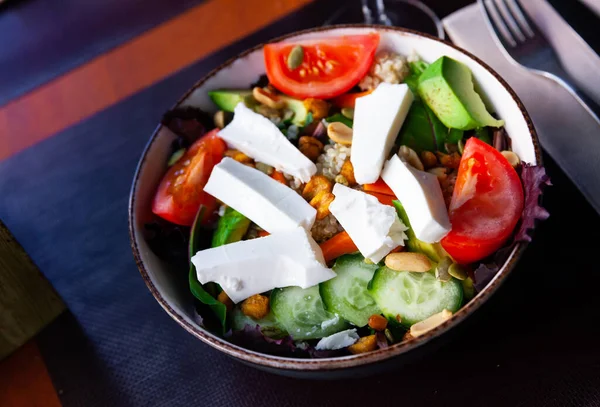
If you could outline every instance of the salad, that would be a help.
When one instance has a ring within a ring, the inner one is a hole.
[[[542,187],[550,183],[542,168],[523,163],[512,148],[502,120],[490,112],[475,89],[469,67],[444,55],[428,64],[415,53],[407,56],[379,48],[378,33],[296,42],[271,43],[264,47],[266,74],[248,89],[215,89],[208,92],[217,112],[214,116],[194,107],[180,108],[167,112],[162,122],[177,135],[167,169],[151,205],[157,221],[147,226],[152,250],[186,274],[203,326],[231,341],[267,353],[300,357],[316,357],[365,353],[418,337],[445,322],[489,283],[517,242],[528,241],[536,220],[549,216],[538,204]]]

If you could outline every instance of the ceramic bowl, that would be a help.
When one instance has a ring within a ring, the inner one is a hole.
[[[141,274],[151,292],[167,313],[185,329],[201,341],[219,351],[248,364],[276,373],[304,377],[322,378],[345,377],[372,373],[391,366],[399,366],[442,343],[450,331],[476,311],[494,294],[513,268],[525,248],[523,244],[517,245],[494,279],[472,300],[461,309],[447,322],[417,339],[364,354],[324,359],[296,359],[263,354],[237,346],[201,327],[195,314],[192,296],[184,279],[176,278],[169,265],[159,259],[149,248],[143,234],[144,223],[153,219],[150,207],[157,186],[165,171],[171,143],[176,136],[159,124],[143,153],[134,177],[129,204],[129,224],[132,249]],[[486,103],[506,122],[506,129],[511,138],[513,150],[526,162],[541,165],[541,156],[537,137],[530,118],[516,94],[499,75],[473,55],[437,38],[399,28],[358,25],[309,29],[272,40],[284,41],[319,38],[349,34],[359,34],[376,31],[381,35],[379,50],[391,50],[407,56],[415,51],[424,61],[431,62],[444,54],[465,63],[472,71],[477,89]],[[262,49],[263,45],[259,45],[224,63],[196,83],[178,102],[176,106],[195,106],[210,112],[217,110],[207,95],[207,91],[222,88],[248,88],[265,70]]]

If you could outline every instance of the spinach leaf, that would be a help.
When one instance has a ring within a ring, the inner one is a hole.
[[[226,318],[227,310],[225,305],[217,300],[214,296],[216,294],[214,285],[208,286],[204,286],[198,281],[195,266],[190,262],[189,280],[190,290],[196,299],[205,304],[212,310],[221,325],[223,334],[226,332]],[[202,226],[200,219],[202,219],[206,209],[205,207],[201,206],[195,220],[190,232],[189,253],[190,259],[197,251],[201,249],[200,239],[200,235],[207,232]],[[211,295],[206,289],[213,291]]]
[[[430,151],[442,150],[448,134],[448,130],[428,107],[420,101],[415,100],[412,105],[401,129],[399,138],[398,138],[400,145],[406,145],[419,153],[425,150]]]
[[[337,113],[329,117],[325,118],[326,123],[340,122],[351,128],[353,127],[353,121],[340,113]]]
[[[411,62],[409,63],[410,73],[405,79],[404,81],[408,86],[412,92],[415,97],[415,99],[419,99],[418,92],[418,83],[420,75],[425,71],[429,64],[423,61],[419,60],[420,61]]]

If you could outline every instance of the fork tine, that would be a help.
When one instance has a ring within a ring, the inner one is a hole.
[[[525,42],[526,38],[516,21],[513,15],[509,10],[505,1],[506,0],[495,0],[496,6],[500,14],[503,18],[506,24],[511,31],[513,35],[518,42]]]
[[[503,20],[499,14],[492,0],[479,0],[481,6],[484,13],[487,17],[491,25],[492,25],[493,31],[497,38],[501,41],[505,48],[514,48],[517,44],[515,40],[505,24]]]
[[[535,33],[528,21],[528,18],[522,9],[517,0],[507,0],[508,6],[512,12],[513,15],[525,33],[529,38],[533,38],[535,35]]]

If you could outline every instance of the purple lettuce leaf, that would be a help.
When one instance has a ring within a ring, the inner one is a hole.
[[[376,334],[378,349],[384,349],[388,347],[389,345],[386,337],[384,333],[382,332],[377,332]]]
[[[244,329],[232,331],[227,335],[231,342],[250,349],[264,353],[282,356],[289,356],[309,358],[326,358],[340,356],[344,355],[348,353],[346,349],[332,350],[318,350],[312,345],[306,342],[295,344],[293,338],[289,335],[282,338],[275,339],[265,335],[259,325],[254,326],[247,324]]]
[[[258,324],[254,326],[247,324],[244,329],[232,331],[229,339],[236,344],[259,352],[284,356],[290,356],[305,352],[303,349],[299,348],[295,345],[291,336],[287,336],[278,339],[270,338],[263,333],[261,328]]]
[[[162,124],[167,127],[176,134],[184,139],[187,143],[191,144],[209,130],[214,127],[212,116],[198,108],[190,107],[186,107],[184,108],[176,108],[168,111],[163,115]]]
[[[520,173],[524,191],[524,208],[518,225],[513,238],[508,244],[498,251],[487,261],[480,264],[474,271],[474,287],[479,292],[492,280],[513,249],[515,244],[519,242],[530,242],[532,238],[531,234],[537,222],[545,220],[549,217],[549,212],[541,206],[540,199],[544,188],[551,185],[550,178],[546,173],[544,167],[532,165],[525,163],[521,166]]]
[[[530,234],[535,227],[537,221],[546,220],[549,216],[549,212],[541,206],[540,198],[545,187],[552,185],[550,179],[543,166],[535,166],[525,163],[521,167],[520,173],[525,195],[524,207],[520,222],[514,240],[516,242],[531,241],[531,236]]]

